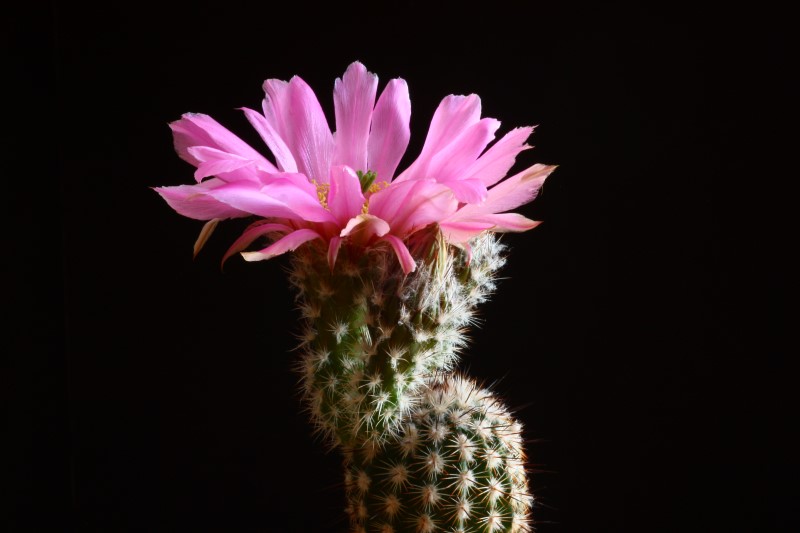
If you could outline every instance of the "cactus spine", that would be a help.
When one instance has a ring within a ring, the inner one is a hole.
[[[420,392],[420,399],[404,421],[402,435],[390,442],[373,458],[347,452],[345,480],[349,515],[353,531],[387,533],[409,531],[428,533],[480,531],[491,532],[509,531],[517,533],[531,530],[528,517],[532,501],[528,488],[520,425],[494,395],[465,376],[446,374],[428,384]]]
[[[353,532],[529,531],[529,511],[532,500],[527,487],[519,425],[493,395],[469,379],[452,373],[465,342],[465,328],[472,323],[475,307],[493,292],[495,272],[504,264],[503,248],[492,234],[487,233],[473,240],[468,252],[447,246],[435,226],[417,234],[409,245],[415,257],[422,257],[415,272],[405,276],[389,247],[365,251],[342,247],[332,269],[323,250],[311,245],[296,251],[289,273],[304,322],[300,338],[301,357],[299,363],[304,401],[316,428],[330,447],[344,451],[348,510]]]

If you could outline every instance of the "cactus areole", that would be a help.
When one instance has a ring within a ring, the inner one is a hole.
[[[357,61],[334,84],[335,134],[331,130],[315,94],[301,78],[265,81],[262,111],[242,110],[273,155],[270,160],[207,115],[189,113],[171,124],[177,154],[196,167],[194,184],[154,188],[172,208],[184,216],[207,221],[194,245],[197,254],[221,219],[257,217],[222,257],[224,261],[236,254],[251,262],[291,252],[289,276],[302,314],[298,368],[305,405],[315,429],[327,446],[342,452],[347,506],[351,532],[515,532],[532,530],[531,503],[520,424],[494,394],[455,368],[477,305],[495,290],[495,275],[506,259],[495,233],[530,230],[539,223],[510,211],[534,199],[554,166],[536,164],[507,178],[533,127],[514,128],[491,145],[500,121],[481,117],[480,99],[475,95],[445,97],[434,114],[422,151],[408,168],[396,171],[409,142],[410,98],[405,80],[393,78],[377,97],[378,78]]]

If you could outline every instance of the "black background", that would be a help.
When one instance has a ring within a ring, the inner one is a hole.
[[[479,7],[434,2],[340,3],[323,8],[306,3],[199,3],[179,7],[165,1],[161,6],[53,4],[8,17],[4,34],[15,76],[6,111],[26,114],[4,143],[21,169],[7,174],[6,225],[11,357],[3,380],[8,402],[6,522],[10,531],[145,532],[345,532],[339,458],[314,441],[295,395],[292,347],[297,318],[281,260],[251,264],[233,258],[221,273],[218,259],[243,225],[223,224],[194,262],[190,250],[202,223],[176,215],[149,187],[190,183],[192,169],[173,153],[168,123],[188,111],[208,113],[258,148],[261,142],[235,107],[260,105],[262,80],[299,75],[309,83],[332,118],[332,85],[351,61],[360,60],[384,82],[396,76],[408,80],[412,102],[410,157],[418,153],[435,107],[446,94],[480,94],[485,115],[502,120],[502,132],[519,125],[539,125],[516,168],[536,162],[560,164],[536,201],[519,211],[544,223],[532,232],[505,237],[511,253],[495,298],[485,306],[462,366],[501,392],[526,426],[539,533],[602,531],[798,531],[797,385],[789,339],[789,258],[797,238],[789,234],[792,180],[788,107],[792,72],[783,12],[640,8],[491,2]]]

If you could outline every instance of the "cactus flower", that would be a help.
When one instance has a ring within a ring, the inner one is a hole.
[[[187,217],[207,221],[195,245],[195,254],[223,218],[258,217],[229,248],[222,261],[239,252],[248,261],[264,260],[293,250],[288,271],[301,315],[297,365],[304,403],[317,434],[343,454],[344,486],[351,533],[443,532],[447,531],[530,532],[533,501],[526,474],[521,425],[496,395],[455,368],[476,309],[495,289],[495,276],[505,262],[505,248],[492,233],[528,230],[539,224],[512,210],[534,199],[554,166],[536,164],[507,178],[533,127],[513,128],[493,144],[500,122],[482,116],[479,96],[449,95],[436,108],[421,153],[407,168],[397,171],[409,143],[410,98],[405,80],[391,79],[378,97],[378,78],[357,61],[334,84],[335,134],[330,128],[316,95],[302,79],[266,80],[262,110],[242,109],[272,154],[269,159],[209,116],[189,113],[171,124],[177,154],[195,167],[195,184],[154,188],[174,210]],[[248,250],[262,236],[270,243],[260,250]]]
[[[254,216],[259,217],[231,246],[222,261],[239,251],[247,261],[268,259],[297,248],[309,241],[322,240],[331,269],[344,242],[361,251],[386,243],[393,249],[406,275],[416,269],[416,261],[408,247],[409,236],[435,223],[446,242],[465,248],[471,239],[484,232],[526,231],[538,223],[510,211],[534,199],[547,175],[556,167],[536,164],[506,179],[518,153],[530,147],[526,143],[533,127],[514,128],[487,149],[501,123],[493,118],[481,118],[481,102],[477,94],[445,96],[435,112],[421,153],[409,167],[398,173],[397,169],[409,142],[410,99],[406,82],[399,78],[391,80],[377,97],[378,78],[357,61],[334,83],[335,134],[331,130],[313,90],[297,75],[289,81],[265,80],[262,112],[245,108],[241,110],[268,147],[273,157],[272,161],[206,114],[187,113],[170,125],[179,156],[196,167],[194,184],[154,188],[177,213],[207,222],[196,247],[201,246],[220,219]],[[263,250],[245,251],[253,242],[266,235],[273,239]]]

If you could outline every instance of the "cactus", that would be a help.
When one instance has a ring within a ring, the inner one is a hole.
[[[520,425],[494,395],[463,375],[446,373],[428,383],[419,391],[419,400],[403,419],[401,435],[389,442],[376,454],[364,454],[348,448],[345,454],[345,483],[351,528],[354,533],[370,532],[389,533],[408,531],[427,533],[480,531],[491,532],[508,531],[516,533],[530,531],[529,513],[533,500],[528,487]]]
[[[531,230],[539,223],[510,211],[534,199],[554,166],[537,164],[506,178],[533,127],[514,128],[487,149],[500,122],[482,116],[479,96],[448,95],[437,108],[419,158],[395,176],[409,139],[410,100],[404,79],[392,79],[376,101],[378,78],[356,61],[334,85],[337,134],[331,132],[315,94],[301,78],[264,82],[263,114],[243,107],[243,112],[275,156],[272,162],[207,115],[188,113],[170,125],[178,155],[195,167],[196,184],[154,188],[171,207],[184,216],[207,221],[194,247],[197,254],[221,219],[259,216],[224,254],[223,261],[239,252],[246,261],[264,260],[293,251],[288,273],[302,318],[298,361],[303,399],[317,433],[330,448],[340,450],[344,457],[347,506],[352,533],[529,532],[532,500],[528,487],[520,425],[492,392],[455,370],[477,307],[495,290],[495,274],[504,263],[504,248],[493,234]],[[261,250],[247,251],[248,247],[264,237],[270,242]]]
[[[359,255],[353,250],[342,250],[334,269],[330,269],[324,255],[310,246],[294,256],[289,279],[297,290],[297,299],[305,324],[299,336],[302,356],[299,367],[306,404],[317,429],[332,446],[357,444],[374,451],[379,449],[400,430],[400,422],[418,399],[417,390],[436,373],[452,369],[465,342],[465,327],[471,323],[475,306],[494,290],[494,274],[503,263],[502,246],[492,234],[486,234],[471,242],[469,262],[466,252],[448,246],[438,239],[433,229],[420,234],[416,240],[427,259],[411,274],[405,276],[390,250],[378,248]]]
[[[486,299],[495,288],[495,273],[504,264],[503,247],[493,234],[486,233],[473,240],[468,254],[424,233],[426,261],[411,275],[405,276],[388,250],[377,249],[352,260],[347,252],[332,269],[313,246],[294,256],[290,276],[305,323],[301,335],[300,375],[305,401],[317,429],[332,447],[343,449],[345,457],[345,485],[352,532],[530,531],[529,513],[532,502],[525,471],[521,426],[493,394],[466,376],[453,372],[459,350],[465,346],[465,328],[472,323],[476,305]]]

